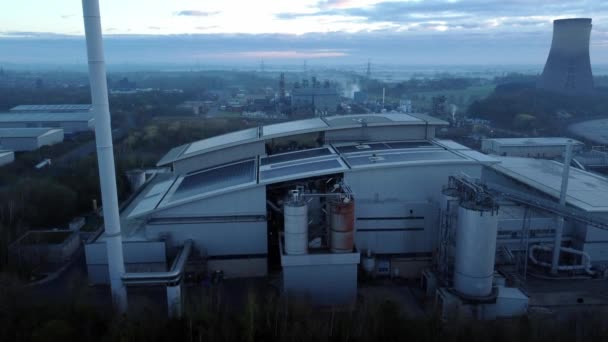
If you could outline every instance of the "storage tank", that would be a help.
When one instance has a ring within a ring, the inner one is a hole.
[[[350,198],[343,198],[345,199],[336,200],[331,202],[330,217],[331,251],[335,253],[347,253],[352,252],[354,245],[354,201]]]
[[[369,249],[368,249],[365,255],[362,256],[362,265],[363,269],[368,275],[372,275],[375,271],[376,267],[376,262],[375,255],[373,255],[371,250]]]
[[[496,209],[477,205],[467,202],[462,202],[458,210],[458,222],[456,234],[456,243],[454,277],[454,289],[464,295],[474,297],[485,297],[490,295],[492,290],[496,245],[498,214]]]
[[[137,170],[132,170],[127,172],[127,177],[131,187],[132,191],[135,191],[139,189],[146,181],[146,174],[144,170],[143,170],[135,169]]]
[[[284,203],[284,243],[285,253],[293,255],[306,254],[308,250],[308,208],[307,204],[300,196],[298,192],[292,192],[290,198]]]

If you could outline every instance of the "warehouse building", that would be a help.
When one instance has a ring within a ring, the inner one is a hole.
[[[89,104],[62,104],[48,105],[42,104],[44,105],[19,105],[12,108],[8,111],[15,113],[76,113],[91,112],[93,106]]]
[[[60,113],[39,112],[33,113],[0,113],[0,128],[62,128],[65,135],[94,130],[94,118],[91,112]]]
[[[584,148],[584,143],[567,138],[559,137],[544,137],[542,138],[508,138],[486,139],[482,140],[482,144],[481,148],[484,153],[502,156],[541,158],[549,159],[562,157],[568,143],[568,141],[572,141],[573,147],[573,151],[578,152]]]
[[[368,114],[317,118],[276,124],[234,132],[194,142],[172,149],[156,165],[172,171],[154,176],[121,212],[121,225],[126,271],[141,280],[156,277],[187,252],[191,261],[185,272],[203,277],[220,273],[226,278],[262,277],[278,273],[284,293],[305,296],[322,305],[351,303],[357,298],[360,269],[370,275],[424,280],[425,287],[445,311],[456,304],[481,318],[503,317],[525,314],[529,298],[517,288],[509,288],[494,274],[499,267],[515,264],[529,249],[538,269],[546,267],[544,248],[554,241],[556,213],[569,216],[563,230],[564,252],[582,254],[581,264],[562,266],[573,272],[589,272],[608,263],[608,222],[608,179],[580,170],[571,170],[566,209],[553,205],[558,197],[562,164],[552,161],[484,155],[452,141],[436,139],[434,131],[448,123],[428,116],[416,114]],[[108,283],[106,236],[102,233],[85,246],[90,281],[95,284]],[[579,260],[563,258],[563,264]],[[127,287],[132,276],[124,276]]]
[[[0,146],[13,151],[29,151],[36,150],[43,146],[48,146],[60,143],[64,140],[64,136],[63,129],[57,128],[0,128]]]
[[[6,165],[12,163],[14,160],[14,152],[12,151],[4,150],[0,150],[0,166]]]

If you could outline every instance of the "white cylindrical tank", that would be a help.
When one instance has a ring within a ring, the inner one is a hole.
[[[305,201],[290,200],[285,203],[284,208],[284,231],[285,253],[294,255],[301,254],[306,254],[308,250],[308,207]]]
[[[491,295],[494,270],[498,216],[497,211],[487,208],[481,208],[463,203],[458,210],[458,222],[456,234],[456,243],[454,277],[454,289],[461,294],[474,297],[483,297]]]
[[[131,186],[132,191],[135,191],[139,189],[146,181],[146,174],[144,170],[138,170],[132,170],[127,172],[127,177]]]
[[[349,198],[343,199],[331,202],[330,217],[330,227],[331,251],[335,253],[348,253],[353,251],[354,245],[354,201]]]
[[[362,266],[364,271],[368,274],[372,274],[374,273],[376,268],[376,264],[375,255],[373,255],[371,250],[368,249],[366,254],[362,256]]]

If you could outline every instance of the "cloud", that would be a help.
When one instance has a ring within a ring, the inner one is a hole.
[[[67,14],[65,15],[61,15],[60,18],[63,19],[69,19],[76,16],[75,14]]]
[[[597,0],[582,0],[578,1],[564,0],[460,0],[382,1],[376,3],[360,4],[352,0],[328,0],[317,3],[316,10],[312,12],[287,12],[275,14],[276,19],[291,20],[308,18],[337,17],[348,18],[369,24],[375,23],[392,26],[395,31],[421,31],[425,27],[431,28],[444,27],[449,30],[478,30],[492,28],[489,34],[493,34],[505,30],[524,30],[529,27],[545,27],[546,31],[550,30],[551,20],[559,18],[588,16],[593,14],[596,18],[595,23],[608,21],[607,15],[600,15],[598,10],[605,6],[607,2],[598,4]]]
[[[324,9],[343,8],[347,8],[352,6],[356,3],[352,0],[326,0],[324,1],[320,1],[317,5],[320,9]]]
[[[157,26],[148,26],[148,29],[153,30],[161,30],[161,27]]]
[[[194,27],[198,30],[203,31],[212,29],[217,28],[219,27],[216,25],[211,25],[209,26],[200,26]]]
[[[218,11],[208,11],[188,10],[181,10],[183,11],[176,12],[175,15],[180,16],[202,17],[206,17],[215,15],[221,13]]]

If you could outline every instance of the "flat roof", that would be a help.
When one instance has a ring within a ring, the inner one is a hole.
[[[369,126],[371,127],[413,125],[447,125],[447,122],[429,116],[418,114],[385,113],[381,114],[370,114],[335,116],[291,121],[268,125],[225,134],[197,141],[171,149],[157,164],[157,166],[167,165],[173,162],[212,151],[239,145],[294,135]]]
[[[32,113],[0,113],[0,122],[6,123],[11,122],[87,122],[93,119],[93,116],[91,112],[66,113],[38,112],[34,112]]]
[[[563,168],[563,164],[555,161],[539,159],[512,157],[494,157],[501,162],[490,166],[495,170],[555,198],[559,198]],[[589,212],[601,212],[608,211],[608,179],[599,175],[574,168],[570,168],[567,196],[567,203],[573,206]]]
[[[572,141],[573,145],[583,145],[583,143],[579,141],[570,138],[564,137],[539,137],[535,138],[503,138],[485,139],[483,140],[495,142],[502,146],[563,146],[567,145],[568,141]]]
[[[63,129],[57,128],[0,128],[0,138],[33,138],[42,136],[47,134],[51,134],[59,132],[63,132]]]
[[[45,104],[39,104],[35,105],[19,105],[14,107],[9,110],[12,112],[80,112],[89,111],[93,108],[91,104],[51,104],[53,105]]]

